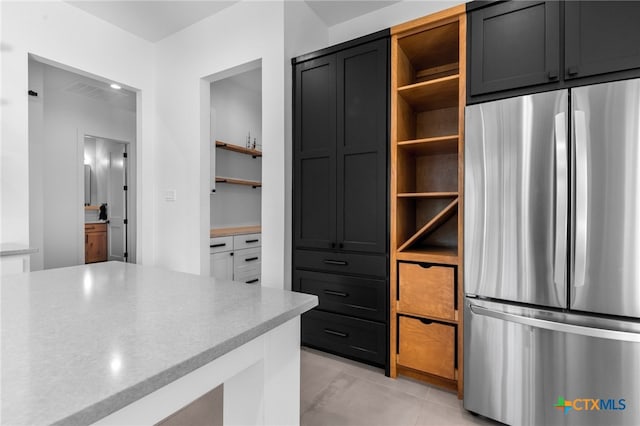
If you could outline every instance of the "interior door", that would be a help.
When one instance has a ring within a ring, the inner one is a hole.
[[[640,79],[572,88],[572,101],[575,153],[575,175],[573,182],[575,193],[575,223],[573,235],[573,276],[571,290],[571,309],[631,317],[640,317],[640,211],[640,83]]]
[[[566,271],[568,198],[567,157],[567,126],[568,92],[564,90],[519,97],[469,106],[466,111],[465,170],[465,254],[465,293],[497,299],[564,308],[566,304]]]
[[[107,145],[108,162],[107,179],[107,210],[109,222],[108,225],[108,260],[126,261],[127,241],[127,205],[126,150],[126,144],[117,142],[109,141]]]

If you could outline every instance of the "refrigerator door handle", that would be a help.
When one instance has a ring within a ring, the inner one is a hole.
[[[566,262],[567,226],[568,204],[568,174],[567,135],[566,116],[565,112],[561,112],[555,115],[555,137],[556,171],[556,189],[555,237],[554,270],[554,282],[557,288],[565,288],[566,276]]]
[[[640,333],[627,332],[623,331],[577,325],[529,317],[505,312],[497,311],[469,303],[470,311],[477,315],[485,316],[495,318],[501,320],[557,332],[581,335],[589,337],[599,338],[640,343]]]
[[[575,199],[575,241],[574,286],[577,287],[584,286],[585,282],[587,261],[587,239],[588,217],[588,156],[586,116],[584,111],[574,110],[575,134],[575,155],[576,161],[575,184],[576,188]]]

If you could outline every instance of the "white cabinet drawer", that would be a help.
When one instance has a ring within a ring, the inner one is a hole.
[[[234,242],[234,249],[238,250],[257,247],[261,246],[261,233],[254,233],[256,234],[237,235],[233,237]]]
[[[233,254],[232,250],[227,252],[222,252],[218,253],[210,254],[211,268],[211,276],[221,280],[229,280],[229,281],[233,279]]]
[[[259,269],[256,271],[247,271],[238,275],[238,276],[234,277],[234,281],[243,283],[252,284],[260,284],[260,273]]]
[[[210,238],[210,254],[221,252],[233,250],[233,236],[228,236],[226,237],[222,237]]]
[[[255,272],[256,270],[259,274],[260,269],[261,257],[261,251],[259,247],[255,249],[249,249],[239,250],[235,251],[234,258],[234,279],[239,276],[243,276],[250,271]]]

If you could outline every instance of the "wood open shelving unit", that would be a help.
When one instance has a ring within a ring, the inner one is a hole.
[[[391,28],[391,195],[390,372],[392,377],[402,374],[456,391],[459,398],[463,397],[463,261],[462,244],[464,114],[466,94],[466,8],[462,5]],[[412,306],[411,310],[402,310],[403,306]],[[448,309],[446,317],[438,314]]]

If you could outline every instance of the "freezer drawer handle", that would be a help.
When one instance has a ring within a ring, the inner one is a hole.
[[[328,295],[331,295],[343,297],[348,297],[348,293],[336,291],[330,290],[324,290],[324,293]]]
[[[348,337],[348,333],[345,333],[329,329],[324,329],[324,332],[331,335],[335,335],[336,336],[345,338]]]
[[[323,261],[325,264],[334,265],[346,266],[348,263],[345,261],[343,261],[326,259]]]
[[[503,312],[493,310],[472,304],[468,305],[472,313],[497,319],[553,331],[581,335],[589,337],[609,339],[619,341],[640,342],[640,333],[635,333],[576,325],[534,318]]]

